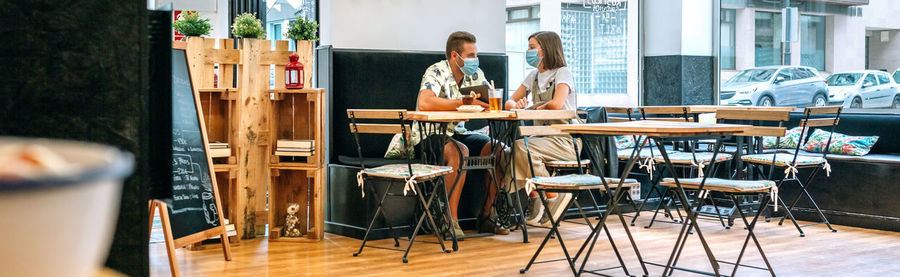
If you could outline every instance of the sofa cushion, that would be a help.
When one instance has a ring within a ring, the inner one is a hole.
[[[862,156],[868,154],[878,139],[878,136],[850,136],[839,133],[834,133],[826,131],[820,129],[816,129],[801,149],[808,152],[823,153],[827,144],[829,154],[834,154],[856,156]]]

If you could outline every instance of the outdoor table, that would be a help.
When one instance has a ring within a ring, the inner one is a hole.
[[[661,121],[644,120],[624,122],[583,124],[553,125],[553,127],[567,133],[580,136],[607,136],[630,135],[645,136],[644,140],[655,139],[657,147],[664,158],[666,166],[671,172],[675,172],[674,167],[670,160],[663,144],[667,141],[707,139],[716,139],[716,145],[713,156],[717,155],[723,139],[731,135],[743,132],[751,126],[746,125]],[[681,268],[675,268],[673,264],[680,241],[691,229],[695,230],[703,246],[707,256],[714,270],[714,274],[718,275],[719,266],[703,235],[696,222],[696,214],[693,210],[700,201],[688,201],[688,195],[678,180],[677,176],[673,175],[677,188],[677,195],[688,217],[683,223],[682,228],[665,268],[665,273],[673,268],[681,270],[686,270]],[[593,270],[584,270],[599,233],[605,225],[608,218],[615,210],[625,190],[619,189],[607,204],[607,210],[603,215],[581,247],[583,249],[590,244],[579,269],[574,274],[579,275],[585,272],[596,274]],[[645,264],[664,266],[660,264],[643,261],[637,246],[631,236],[630,231],[621,213],[617,213],[635,251],[645,276],[649,275]],[[621,186],[630,173],[645,143],[641,140],[633,152],[622,174],[619,186]],[[593,152],[587,151],[593,163],[602,161],[602,156],[594,157]],[[709,175],[704,176],[698,191],[702,191],[705,180]],[[609,192],[609,187],[604,179],[603,185]],[[603,178],[602,171],[597,173]],[[620,255],[616,252],[617,258],[621,259]]]

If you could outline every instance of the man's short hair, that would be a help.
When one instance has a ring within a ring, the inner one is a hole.
[[[445,54],[448,61],[451,57],[451,52],[455,51],[460,54],[462,53],[464,43],[476,43],[476,37],[472,34],[468,32],[462,31],[456,31],[451,34],[448,38],[446,44],[446,52]]]

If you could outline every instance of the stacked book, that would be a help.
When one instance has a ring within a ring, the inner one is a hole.
[[[275,156],[280,156],[308,157],[313,155],[315,147],[313,140],[278,140],[276,146]]]
[[[231,151],[229,147],[228,148],[228,143],[220,142],[213,142],[209,143],[209,153],[212,158],[216,158],[227,157],[231,156]]]
[[[228,219],[224,219],[225,227],[227,236],[231,237],[232,236],[236,236],[237,234],[236,230],[235,225],[230,223]]]

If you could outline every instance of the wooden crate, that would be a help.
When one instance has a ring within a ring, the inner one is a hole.
[[[324,162],[324,139],[322,119],[323,111],[323,89],[278,89],[270,90],[272,102],[272,119],[270,127],[272,134],[270,163],[298,167],[319,168]],[[277,141],[282,139],[291,140],[313,140],[314,150],[311,156],[306,157],[284,156],[276,155]]]
[[[234,48],[234,39],[217,39],[194,37],[189,37],[185,43],[188,62],[191,72],[192,84],[197,88],[201,102],[200,106],[203,113],[207,134],[211,143],[227,143],[228,155],[221,157],[213,157],[213,163],[220,192],[221,204],[220,210],[228,220],[235,224],[238,234],[232,241],[243,236],[241,229],[242,222],[237,212],[239,203],[237,177],[238,167],[237,158],[238,146],[237,141],[240,106],[236,103],[238,91],[234,78],[236,65],[240,64],[240,51]]]
[[[271,172],[271,179],[269,195],[270,206],[269,215],[269,241],[302,242],[318,241],[322,239],[324,234],[324,203],[323,199],[324,187],[324,170],[318,169],[309,169],[285,167],[272,167]],[[301,232],[301,237],[282,237],[282,230],[285,224],[286,209],[290,203],[298,203],[301,208],[297,215]]]

